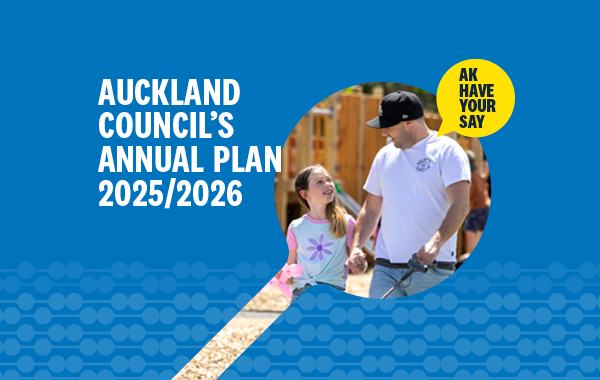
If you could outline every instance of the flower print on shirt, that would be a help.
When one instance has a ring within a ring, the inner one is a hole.
[[[316,259],[318,257],[319,260],[323,260],[323,254],[331,255],[334,253],[326,248],[333,246],[335,242],[328,242],[324,243],[325,233],[321,233],[318,243],[315,239],[310,238],[309,241],[312,246],[307,247],[307,251],[311,252],[315,251],[313,255],[310,258],[311,261]]]

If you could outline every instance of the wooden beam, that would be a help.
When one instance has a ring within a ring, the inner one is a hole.
[[[357,150],[358,158],[357,177],[358,177],[356,193],[357,195],[357,202],[362,205],[363,202],[363,180],[365,167],[364,163],[365,151],[365,130],[366,126],[365,121],[365,109],[366,99],[362,91],[362,86],[360,94],[361,95],[359,112],[358,133],[359,134]]]
[[[384,94],[384,90],[382,86],[374,86],[372,90],[372,96],[378,98],[383,98]]]
[[[275,180],[275,203],[276,211],[279,223],[283,233],[285,233],[287,228],[287,214],[288,198],[288,194],[286,186],[286,182],[283,178],[282,173],[276,173]]]
[[[275,201],[276,211],[280,226],[283,232],[286,233],[288,223],[287,218],[287,213],[289,198],[288,192],[289,180],[289,163],[290,157],[291,133],[282,149],[282,161],[281,172],[275,174]]]
[[[341,94],[340,99],[339,121],[338,158],[339,177],[344,183],[343,190],[355,199],[358,199],[357,193],[358,183],[363,181],[357,177],[358,173],[358,155],[357,148],[359,145],[359,117],[360,105],[362,97],[356,94]]]
[[[331,112],[325,120],[325,165],[324,165],[327,170],[334,179],[337,179],[336,164],[337,153],[338,133],[338,102],[339,94],[335,93],[329,97],[328,102]]]
[[[295,162],[296,174],[308,166],[312,164],[313,149],[312,138],[312,129],[311,131],[312,124],[310,121],[310,113],[303,116],[295,128],[296,130],[296,155]]]
[[[378,151],[386,145],[386,139],[381,135],[381,130],[370,128],[365,125],[364,128],[364,157],[362,161],[363,165],[363,174],[361,180],[363,184],[365,183],[371,168],[374,159]],[[365,106],[365,122],[378,116],[379,112],[379,106],[381,101],[381,97],[371,96],[367,96]],[[364,201],[367,194],[363,189],[361,192]]]
[[[302,168],[315,164],[315,151],[316,151],[315,147],[318,141],[317,132],[315,126],[315,117],[314,113],[310,112],[307,114],[309,122],[309,126],[308,128],[309,132],[308,137],[309,145],[308,158],[309,156],[308,163]]]

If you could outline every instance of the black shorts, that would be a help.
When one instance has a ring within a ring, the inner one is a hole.
[[[483,231],[485,227],[488,218],[489,212],[489,207],[485,207],[483,208],[475,209],[471,210],[464,222],[463,229],[469,231],[477,232],[478,231]]]

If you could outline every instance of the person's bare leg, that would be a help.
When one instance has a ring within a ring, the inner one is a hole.
[[[479,240],[478,234],[474,231],[465,230],[465,251],[469,253],[471,253],[475,248]]]
[[[465,243],[465,253],[462,255],[458,257],[458,261],[463,261],[467,259],[471,253],[475,248],[478,242],[479,238],[477,234],[473,231],[466,230],[464,231]]]

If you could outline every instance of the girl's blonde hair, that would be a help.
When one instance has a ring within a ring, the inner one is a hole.
[[[330,232],[333,238],[343,238],[347,233],[347,224],[345,214],[346,216],[345,210],[338,199],[334,189],[334,200],[326,206],[326,217],[330,224]],[[308,190],[309,184],[309,177],[312,172],[317,169],[322,169],[327,172],[325,168],[320,165],[313,165],[302,170],[297,176],[295,182],[295,191],[297,198],[300,202],[302,204],[310,210],[310,207],[306,199],[302,198],[301,191],[304,190]]]

